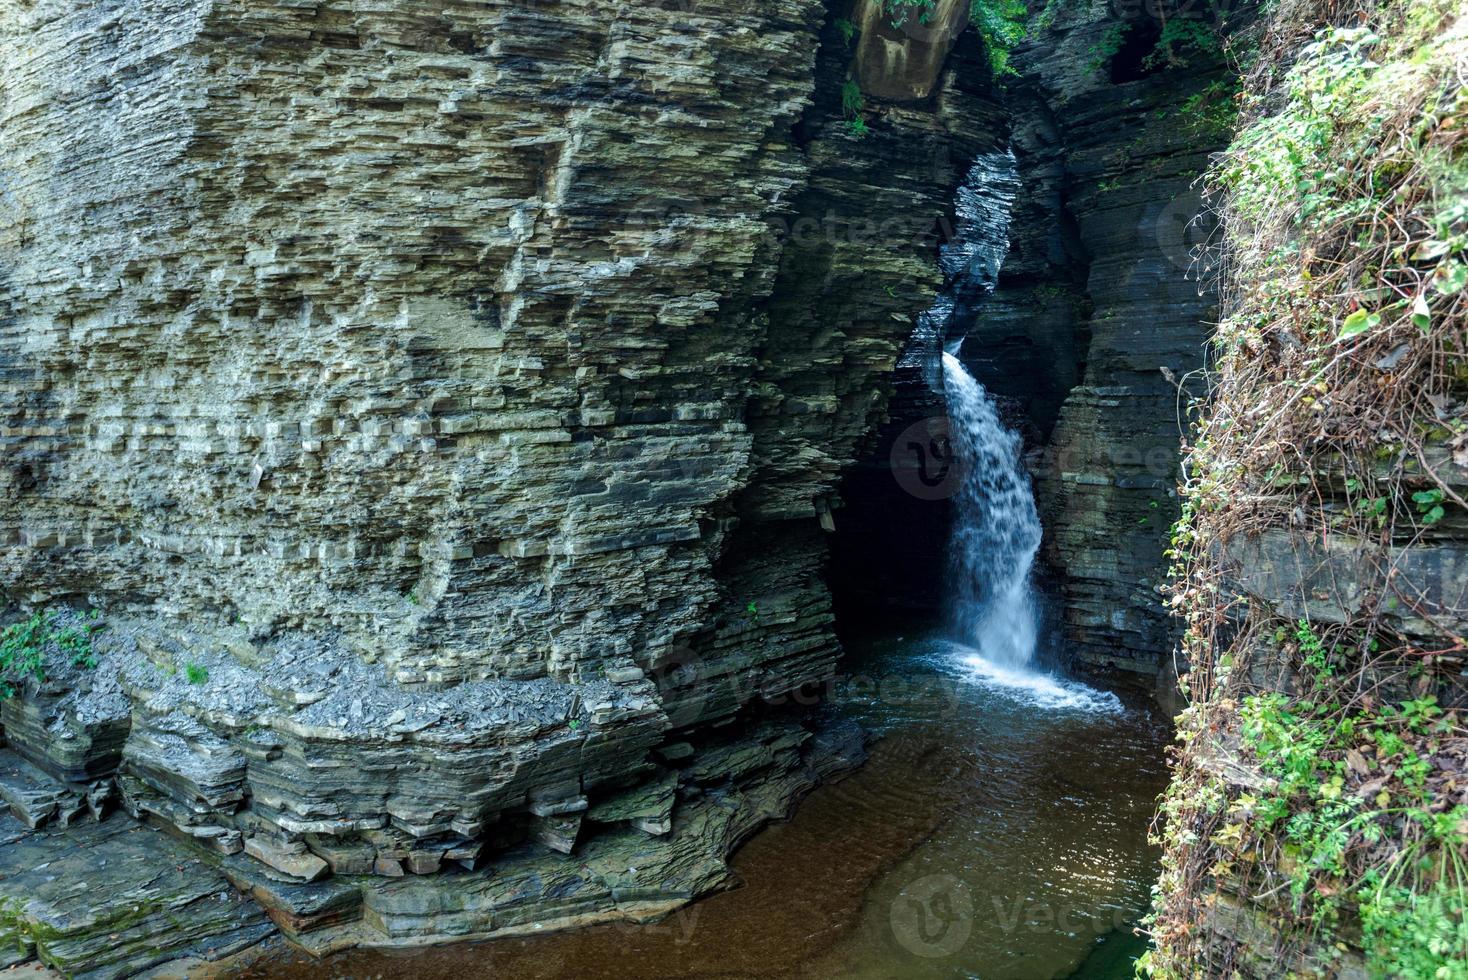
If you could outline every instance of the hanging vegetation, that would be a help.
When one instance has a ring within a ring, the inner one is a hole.
[[[1158,819],[1165,866],[1150,927],[1155,943],[1141,970],[1166,977],[1340,973],[1351,963],[1376,977],[1468,978],[1468,729],[1462,582],[1445,545],[1468,526],[1468,173],[1464,152],[1463,85],[1468,73],[1468,20],[1456,0],[1341,2],[1283,2],[1256,30],[1259,59],[1247,70],[1241,128],[1207,179],[1226,231],[1221,244],[1223,315],[1215,343],[1208,395],[1192,405],[1200,420],[1187,452],[1184,517],[1175,529],[1171,602],[1186,622],[1184,683],[1192,701],[1181,717],[1174,778]],[[1269,566],[1287,568],[1298,588],[1269,588]]]

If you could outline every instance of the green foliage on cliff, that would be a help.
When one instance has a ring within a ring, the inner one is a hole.
[[[1371,963],[1380,975],[1450,979],[1468,975],[1468,962],[1457,955],[1468,948],[1468,923],[1462,915],[1468,880],[1468,804],[1451,805],[1452,790],[1434,777],[1432,762],[1452,747],[1456,728],[1432,696],[1382,704],[1368,699],[1357,708],[1270,692],[1245,697],[1241,705],[1242,743],[1273,782],[1232,799],[1225,824],[1210,840],[1222,848],[1235,847],[1248,838],[1280,838],[1280,869],[1294,906],[1308,912],[1311,928],[1337,930],[1352,912],[1358,918]],[[1296,633],[1301,649],[1317,657],[1316,691],[1332,691],[1325,648],[1303,621]],[[1341,660],[1347,666],[1357,652],[1348,652]]]
[[[841,91],[842,108],[848,135],[859,139],[865,137],[869,131],[863,114],[865,107],[865,100],[859,84],[849,78],[842,86]]]
[[[12,697],[20,684],[29,678],[42,682],[45,678],[45,660],[48,652],[55,651],[67,657],[74,666],[91,668],[96,663],[91,644],[90,627],[64,625],[55,611],[38,611],[27,620],[7,626],[0,634],[0,699]]]
[[[936,0],[882,0],[883,11],[890,20],[893,27],[899,29],[906,25],[910,17],[922,24],[928,23],[936,5]]]
[[[1089,51],[1089,69],[1094,72],[1103,71],[1121,51],[1133,32],[1150,27],[1158,33],[1149,50],[1141,60],[1148,71],[1185,66],[1199,58],[1216,59],[1225,54],[1225,37],[1231,28],[1231,16],[1240,8],[1200,4],[1193,0],[1151,0],[1132,9],[1130,14],[1112,18]],[[1034,22],[1032,33],[1055,22],[1063,15],[1091,9],[1090,0],[1051,0]]]
[[[1217,57],[1222,51],[1222,41],[1216,25],[1195,16],[1174,16],[1163,18],[1160,35],[1151,52],[1145,60],[1149,67],[1160,67],[1168,65],[1183,65],[1196,56]]]
[[[994,76],[1013,74],[1015,70],[1009,65],[1010,54],[1028,35],[1029,10],[1025,0],[971,0],[971,17],[984,42]]]
[[[1158,826],[1165,862],[1150,926],[1155,945],[1140,970],[1164,978],[1248,973],[1332,975],[1357,960],[1375,977],[1468,979],[1468,804],[1462,794],[1468,747],[1463,670],[1468,648],[1442,586],[1407,575],[1404,555],[1464,526],[1465,503],[1448,474],[1468,465],[1468,177],[1463,121],[1468,19],[1457,0],[1386,0],[1351,4],[1291,3],[1260,25],[1261,58],[1246,77],[1242,127],[1208,178],[1223,221],[1221,305],[1209,396],[1191,406],[1199,421],[1188,448],[1183,518],[1174,530],[1172,603],[1186,621],[1184,686],[1192,702],[1179,718],[1179,750]],[[1271,534],[1295,557],[1264,558],[1282,578],[1327,566],[1291,599],[1257,578],[1261,558],[1245,558]]]
[[[1027,37],[1030,12],[1027,0],[970,0],[970,19],[983,40],[993,74],[997,76],[1015,73],[1009,64],[1010,53]],[[894,28],[901,30],[911,22],[926,26],[929,22],[936,8],[936,0],[882,0],[884,13]]]
[[[1087,13],[1093,6],[1091,0],[1052,0],[1036,12],[1029,0],[970,0],[969,19],[982,39],[994,77],[1016,74],[1010,63],[1011,53],[1024,41],[1055,25],[1061,17]],[[1197,56],[1216,57],[1222,53],[1222,34],[1226,18],[1204,17],[1209,9],[1193,0],[1154,0],[1145,6],[1146,15],[1157,18],[1159,36],[1144,60],[1149,68],[1186,65]],[[1091,70],[1101,70],[1121,49],[1131,31],[1139,29],[1140,7],[1135,15],[1113,20],[1091,51]],[[927,26],[936,11],[936,0],[882,0],[882,10],[894,29],[901,30],[912,25]]]

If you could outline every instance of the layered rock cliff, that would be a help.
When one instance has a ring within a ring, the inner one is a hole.
[[[1191,373],[1202,367],[1216,306],[1211,269],[1194,266],[1194,248],[1214,234],[1196,182],[1227,137],[1235,88],[1218,44],[1159,46],[1160,21],[1141,6],[1057,3],[1030,20],[1031,37],[1014,51],[1001,91],[1009,133],[1005,160],[994,159],[975,187],[999,198],[972,244],[998,255],[997,269],[950,269],[950,307],[935,311],[934,330],[1002,404],[1008,422],[1025,434],[1045,531],[1045,585],[1055,598],[1055,630],[1066,660],[1134,678],[1167,694],[1176,686],[1170,672],[1178,630],[1163,602],[1169,528],[1179,513],[1175,488]],[[857,572],[840,584],[863,601],[928,610],[942,605],[942,554],[932,543],[946,540],[947,502],[942,494],[906,493],[891,472],[904,464],[914,428],[944,413],[917,364],[900,381],[892,419],[847,486],[856,526],[841,544]],[[1194,20],[1211,39],[1234,29],[1232,20]]]
[[[973,156],[996,145],[1000,129],[971,35],[895,33],[864,3],[834,12],[817,3],[390,3],[152,0],[66,4],[41,0],[0,10],[0,350],[4,351],[3,592],[42,666],[3,707],[5,842],[20,867],[35,853],[117,847],[128,855],[79,916],[73,893],[19,876],[0,881],[19,948],[73,972],[119,973],[206,947],[220,953],[277,927],[320,948],[351,942],[412,943],[658,912],[727,881],[724,854],[817,781],[860,759],[860,736],[755,705],[830,675],[838,652],[822,572],[834,488],[884,407],[887,374],[936,282],[936,225]],[[132,874],[197,858],[209,869],[141,895]],[[105,817],[117,804],[183,843],[118,822],[65,830],[83,812]],[[197,913],[228,881],[249,893],[275,923],[231,897],[214,917]],[[885,33],[877,57],[837,28],[838,14]],[[857,127],[847,96],[851,79],[866,89]]]
[[[1226,137],[1231,92],[1221,54],[1217,50],[1159,51],[1147,17],[1093,13],[1060,16],[1039,42],[1017,52],[1023,75],[1013,94],[1016,154],[1023,186],[999,289],[978,317],[970,357],[977,377],[1023,406],[1042,440],[1031,460],[1047,540],[1044,555],[1059,579],[1066,653],[1082,664],[1152,676],[1169,661],[1177,632],[1161,600],[1169,528],[1179,512],[1175,492],[1179,437],[1187,422],[1176,382],[1201,366],[1216,303],[1208,277],[1193,267],[1192,247],[1209,237],[1196,181]]]

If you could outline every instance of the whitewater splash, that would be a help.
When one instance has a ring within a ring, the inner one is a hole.
[[[963,481],[955,498],[956,512],[950,556],[953,587],[952,606],[955,636],[975,646],[988,661],[1009,668],[1023,668],[1033,661],[1037,637],[1036,611],[1030,576],[1042,534],[1030,481],[1021,461],[1020,435],[1002,424],[991,396],[952,353],[942,354],[950,424],[949,438]]]
[[[1007,691],[1044,707],[1113,711],[1121,708],[1115,696],[1038,671],[1033,664],[1038,636],[1038,616],[1031,579],[1042,531],[1028,474],[1022,464],[1020,434],[1002,424],[992,397],[953,354],[945,352],[941,358],[949,413],[949,440],[963,480],[955,499],[956,510],[950,555],[952,588],[951,609],[954,655],[976,681]]]

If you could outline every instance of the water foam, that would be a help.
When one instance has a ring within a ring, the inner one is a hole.
[[[1033,663],[1038,639],[1038,618],[1031,577],[1042,534],[1029,477],[1022,464],[1020,435],[1002,423],[994,400],[952,352],[942,356],[950,423],[949,437],[964,478],[955,499],[956,511],[951,552],[951,630],[957,639],[949,642],[949,658],[961,667],[963,678],[1040,708],[1113,713],[1123,710],[1117,696],[1036,669]]]
[[[994,664],[975,651],[963,652],[960,647],[956,660],[966,671],[965,680],[988,688],[1019,701],[1049,710],[1069,710],[1105,714],[1119,714],[1125,709],[1116,694],[1095,689],[1081,683],[1060,678],[1050,674],[1026,669],[1016,669]]]

